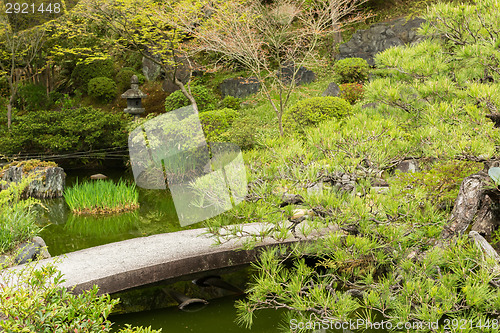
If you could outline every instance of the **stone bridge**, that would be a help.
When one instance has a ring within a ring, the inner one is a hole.
[[[76,294],[98,285],[100,294],[117,292],[157,282],[177,279],[181,277],[192,276],[202,273],[247,264],[255,260],[258,254],[263,248],[307,240],[303,237],[277,241],[273,239],[266,239],[251,250],[241,250],[242,242],[233,240],[217,246],[214,245],[214,239],[209,237],[206,229],[194,229],[137,238],[127,240],[86,249],[39,261],[36,265],[42,265],[53,262],[64,275],[65,281],[62,285],[68,288],[73,288]],[[264,225],[257,224],[249,224],[244,227],[244,231],[255,232]],[[10,269],[15,270],[23,269],[24,264]]]

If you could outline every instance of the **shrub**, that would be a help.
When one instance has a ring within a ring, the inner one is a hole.
[[[13,118],[13,123],[10,131],[0,137],[0,151],[4,154],[14,154],[19,152],[28,153],[32,152],[50,154],[69,152],[79,152],[126,146],[127,141],[126,122],[123,114],[113,114],[89,107],[73,109],[64,109],[60,111],[54,111],[34,112]]]
[[[348,115],[352,112],[352,107],[348,102],[341,98],[337,97],[315,97],[306,99],[300,101],[285,113],[284,118],[284,122],[287,126],[291,127],[300,132],[303,132],[304,127],[318,124],[322,121],[335,118],[340,119]]]
[[[340,93],[339,97],[343,98],[349,102],[350,104],[354,104],[359,100],[363,98],[363,92],[364,94],[363,86],[362,84],[356,83],[345,83],[340,85]]]
[[[144,75],[138,73],[132,68],[128,67],[125,67],[120,70],[116,76],[115,80],[117,84],[119,94],[120,93],[122,93],[129,89],[131,85],[131,78],[134,74],[135,75],[137,76],[139,81],[139,85],[145,84],[144,83],[146,79]]]
[[[80,63],[76,65],[72,72],[71,77],[76,88],[82,89],[83,91],[87,92],[89,81],[94,78],[101,77],[112,78],[114,70],[113,65],[113,61],[110,59],[97,59],[92,61],[85,61]]]
[[[227,130],[228,130],[231,125],[238,115],[238,114],[234,109],[224,108],[226,109],[215,110],[209,111],[199,114],[199,118],[208,143],[209,142],[220,141],[220,135]]]
[[[480,171],[484,168],[482,163],[466,161],[441,161],[434,164],[430,169],[411,173],[397,173],[395,178],[391,180],[391,185],[401,189],[401,194],[409,194],[416,188],[421,188],[424,190],[428,200],[442,209],[450,209],[456,200],[461,183],[464,178]]]
[[[233,143],[237,145],[242,149],[249,149],[253,148],[256,142],[256,130],[259,126],[259,121],[257,117],[253,116],[244,116],[235,118],[233,122],[231,127],[225,132],[220,136],[221,140],[225,142],[229,142]]]
[[[93,97],[99,100],[104,102],[108,102],[114,99],[117,94],[117,87],[115,83],[112,79],[105,77],[97,77],[90,80],[88,84],[88,94]]]
[[[64,196],[66,202],[72,211],[77,214],[96,214],[117,213],[136,209],[139,205],[138,200],[138,192],[134,184],[129,185],[122,181],[115,183],[111,181],[103,181],[99,180],[85,183],[77,183],[72,187],[65,189]]]
[[[221,108],[229,108],[235,110],[239,110],[241,107],[241,99],[228,95],[220,102]]]
[[[1,78],[0,76],[0,97],[8,97],[10,93],[10,89],[7,78],[6,76],[2,76]]]
[[[105,333],[111,331],[112,322],[107,319],[113,308],[120,300],[114,300],[107,294],[98,296],[98,287],[94,286],[91,290],[85,291],[78,295],[74,294],[65,287],[59,286],[63,281],[63,276],[52,263],[46,265],[37,267],[29,265],[17,271],[10,271],[4,270],[0,273],[3,281],[18,281],[14,287],[4,284],[0,285],[0,312],[4,317],[0,322],[0,327],[7,332],[52,332],[57,333],[76,332],[87,333],[100,332]],[[132,328],[128,326],[118,332],[156,333],[156,331],[139,327]]]
[[[149,96],[143,100],[142,104],[145,109],[147,114],[155,113],[156,114],[160,114],[165,112],[165,108],[164,103],[167,95],[162,88],[162,83],[157,81],[148,81],[140,89]]]
[[[335,82],[339,84],[348,83],[362,83],[368,79],[369,66],[365,59],[359,58],[347,58],[337,61],[334,65],[334,78]]]
[[[21,86],[18,91],[16,104],[20,109],[32,111],[37,110],[41,110],[45,109],[48,105],[49,100],[47,96],[46,89],[43,85],[30,84],[26,84]]]
[[[199,112],[214,110],[217,103],[216,99],[214,96],[213,92],[202,86],[192,86],[191,89],[193,96],[196,101],[198,106]],[[168,112],[186,106],[191,105],[189,101],[183,94],[179,89],[168,96],[165,100],[165,111]]]

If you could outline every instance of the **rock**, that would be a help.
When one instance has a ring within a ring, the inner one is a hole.
[[[405,160],[398,164],[399,165],[395,168],[398,170],[405,173],[410,172],[415,172],[419,171],[418,162],[417,160],[413,159],[408,159],[410,160]]]
[[[291,218],[292,220],[296,220],[302,218],[300,217],[312,216],[310,217],[315,216],[315,214],[313,210],[301,209],[296,209],[291,213],[293,214]]]
[[[307,194],[310,195],[317,194],[321,194],[323,191],[323,184],[324,183],[320,182],[308,188],[307,189]]]
[[[39,252],[39,256],[43,259],[51,258],[51,256],[48,250],[47,246],[45,242],[41,237],[37,236],[35,236],[32,241],[33,241],[34,244],[39,247],[40,251]]]
[[[90,176],[90,179],[95,180],[104,180],[109,178],[105,175],[101,174],[95,174]]]
[[[146,57],[143,57],[142,60],[143,68],[142,66],[142,71],[144,75],[148,81],[153,81],[157,79],[161,72],[161,66],[156,63],[152,60]],[[150,56],[154,58],[156,58],[159,62],[159,56]]]
[[[25,191],[23,195],[28,197],[43,198],[54,198],[61,197],[63,194],[65,183],[65,179],[66,175],[61,167],[35,167],[29,174],[39,173],[41,176],[31,182]],[[23,165],[19,166],[12,166],[5,170],[2,177],[5,183],[1,185],[1,190],[4,190],[8,188],[10,183],[18,183],[26,176],[23,169]]]
[[[222,98],[227,96],[231,96],[239,98],[242,98],[247,96],[258,92],[261,86],[259,80],[255,77],[247,77],[249,78],[241,77],[226,79],[218,86],[221,92]]]
[[[16,255],[14,260],[15,264],[20,265],[39,258],[45,259],[51,257],[47,249],[46,243],[44,241],[41,237],[34,237],[32,241],[23,243],[18,247],[18,251]]]
[[[328,96],[335,97],[339,95],[340,93],[340,89],[338,85],[334,82],[331,82],[328,86],[326,90],[323,92],[322,96],[324,97]]]
[[[368,103],[363,105],[362,108],[362,109],[371,108],[376,108],[378,105],[378,103],[372,102],[373,103]]]
[[[284,207],[291,204],[301,204],[304,202],[304,198],[302,196],[293,194],[284,194],[282,203],[280,203],[279,207]]]
[[[313,82],[316,78],[315,73],[308,69],[304,67],[300,67],[295,75],[295,84],[298,86],[303,84],[307,84]],[[282,81],[286,84],[290,83],[294,73],[295,69],[295,65],[291,64],[281,68],[281,75]]]
[[[416,30],[426,21],[421,18],[416,18],[408,21],[403,18],[384,23],[379,23],[372,25],[369,29],[363,30],[358,30],[349,41],[339,46],[339,53],[336,59],[342,59],[346,58],[357,57],[365,59],[370,65],[374,66],[374,56],[378,53],[383,51],[391,47],[420,42],[424,37],[416,35]]]

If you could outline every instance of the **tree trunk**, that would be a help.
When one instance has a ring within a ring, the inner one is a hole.
[[[496,189],[489,189],[486,187],[492,183],[487,173],[483,171],[465,178],[462,183],[453,210],[446,226],[441,235],[442,239],[447,239],[457,235],[464,234],[470,227],[470,230],[476,232],[487,239],[491,239],[492,232],[497,229],[500,224],[500,210],[498,203],[500,203],[500,191]]]
[[[197,104],[193,96],[188,91],[182,81],[177,78],[174,73],[173,80],[174,84],[177,85],[185,96],[191,103],[195,111],[198,112],[198,109]]]
[[[7,126],[9,130],[10,130],[12,122],[12,107],[15,97],[15,96],[13,93],[9,99],[9,101],[7,107]]]

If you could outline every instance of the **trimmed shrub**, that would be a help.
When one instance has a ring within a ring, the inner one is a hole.
[[[346,83],[340,85],[340,92],[339,97],[343,98],[349,102],[351,104],[355,104],[358,100],[362,99],[364,92],[363,85],[358,83]]]
[[[208,143],[209,142],[220,141],[220,135],[229,129],[229,128],[238,115],[237,111],[229,108],[224,108],[224,109],[208,111],[203,113],[199,114],[199,118]]]
[[[241,99],[228,95],[220,102],[221,108],[229,108],[235,110],[239,110],[241,107]]]
[[[221,141],[233,143],[237,145],[242,149],[250,149],[254,147],[256,143],[256,130],[259,126],[259,121],[257,117],[253,116],[244,116],[235,118],[230,128],[220,136]]]
[[[315,125],[325,120],[336,118],[336,119],[340,119],[352,113],[352,106],[344,99],[337,97],[314,97],[299,101],[290,109],[284,114],[284,123],[287,127],[291,127],[297,131],[302,132],[304,127]]]
[[[348,58],[337,61],[333,68],[335,73],[334,76],[334,80],[337,84],[350,83],[363,83],[368,79],[369,67],[368,63],[364,59],[360,58]]]
[[[117,94],[117,87],[115,83],[112,79],[105,77],[97,77],[90,80],[88,84],[88,94],[93,97],[99,100],[104,102],[108,102],[113,100]]]
[[[19,87],[16,104],[21,109],[30,111],[39,110],[43,110],[48,106],[49,100],[46,93],[46,89],[44,86],[35,84],[27,84]]]
[[[146,79],[147,78],[143,75],[134,70],[133,68],[129,67],[123,67],[117,74],[115,80],[117,84],[119,94],[120,93],[122,93],[129,89],[131,85],[131,78],[134,74],[138,77],[139,81],[139,85],[145,84],[144,83]]]
[[[54,111],[34,112],[13,118],[13,123],[10,131],[4,135],[0,136],[0,150],[3,154],[10,155],[20,152],[27,153],[33,152],[46,154],[68,152],[78,152],[126,146],[127,140],[126,121],[123,114],[113,114],[89,107],[73,109],[64,109],[60,111]]]
[[[217,101],[213,93],[208,89],[202,86],[192,86],[191,89],[193,96],[196,101],[198,106],[199,112],[202,112],[212,110],[216,108]],[[183,94],[179,89],[169,95],[165,100],[165,111],[167,112],[178,109],[182,107],[190,105],[189,100]]]
[[[88,62],[85,61],[77,65],[73,70],[71,76],[75,88],[79,88],[86,92],[87,92],[89,81],[94,78],[101,77],[112,78],[114,73],[113,61],[110,59],[98,59]]]

